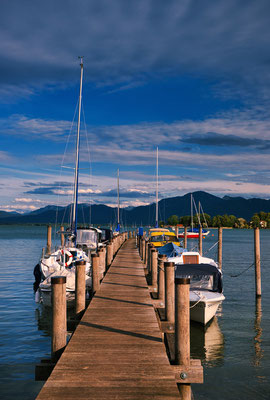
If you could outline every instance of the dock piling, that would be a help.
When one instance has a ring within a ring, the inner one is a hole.
[[[51,225],[48,225],[47,228],[47,239],[46,254],[50,254],[51,253],[52,237],[52,229]]]
[[[199,254],[202,256],[203,255],[202,250],[202,226],[200,226],[199,229]]]
[[[158,251],[155,249],[154,248],[151,252],[151,280],[152,288],[154,292],[157,292],[158,271]]]
[[[261,270],[260,251],[260,232],[259,228],[255,228],[254,231],[254,246],[255,266],[255,279],[256,293],[256,297],[260,297],[262,293],[261,292]]]
[[[99,290],[100,284],[100,278],[99,259],[99,255],[95,253],[93,254],[92,255],[92,275],[93,273],[92,282],[92,289],[93,293],[94,293]]]
[[[187,249],[187,228],[185,225],[184,230],[184,249]]]
[[[218,264],[221,271],[222,269],[222,249],[223,233],[223,229],[224,228],[220,227],[218,229]]]
[[[76,316],[79,316],[85,309],[85,303],[86,305],[85,298],[86,287],[85,284],[85,274],[86,262],[83,260],[81,260],[76,262],[76,266],[75,285],[75,310]]]
[[[161,304],[161,306],[164,306],[165,302],[165,280],[164,263],[167,259],[167,256],[165,255],[159,255],[158,264],[158,300],[160,300]]]
[[[51,357],[52,361],[56,362],[59,358],[63,351],[66,345],[67,335],[67,318],[66,295],[66,277],[62,276],[58,276],[56,277],[52,277],[51,281],[52,293],[52,326],[51,349]]]
[[[164,262],[165,276],[165,320],[170,323],[172,324],[174,323],[175,315],[175,297],[174,278],[175,272],[174,263],[172,262],[166,262],[168,261]]]
[[[62,226],[60,227],[61,235],[61,247],[64,247],[65,241],[65,237],[63,231],[64,233],[64,226]]]

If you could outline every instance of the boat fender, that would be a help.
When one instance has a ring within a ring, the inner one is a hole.
[[[35,301],[36,303],[40,303],[40,290],[38,289],[35,293]]]
[[[42,275],[40,267],[40,264],[37,264],[34,269],[33,273],[35,278],[35,282],[33,284],[33,288],[35,293],[36,293],[39,287],[40,281],[41,283]]]
[[[71,264],[73,259],[73,255],[68,250],[64,249],[63,248],[61,252],[64,257],[66,256],[68,257],[68,261],[64,263],[65,267],[67,267]],[[66,259],[65,257],[64,259]]]

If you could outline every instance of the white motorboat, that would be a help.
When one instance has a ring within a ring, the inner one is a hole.
[[[175,277],[190,277],[190,319],[203,324],[206,325],[215,315],[219,306],[225,299],[222,288],[222,273],[217,264],[213,259],[201,256],[198,252],[192,251],[186,251],[181,248],[177,249],[175,245],[172,253],[167,253],[168,261],[175,262]],[[161,249],[158,250],[162,254],[166,254]]]
[[[36,290],[36,302],[42,301],[46,305],[51,305],[51,278],[55,276],[66,276],[66,284],[67,300],[73,300],[75,296],[76,261],[85,261],[86,265],[86,289],[90,289],[92,285],[91,266],[90,264],[89,253],[98,248],[98,234],[98,230],[94,228],[77,228],[77,221],[78,185],[79,161],[80,127],[81,104],[82,94],[83,62],[81,57],[80,65],[81,69],[80,84],[79,105],[77,131],[76,153],[75,168],[74,183],[73,204],[70,222],[70,226],[65,232],[60,233],[65,235],[65,245],[59,248],[53,252],[42,256],[40,262],[36,266],[34,270],[36,281],[33,288]]]

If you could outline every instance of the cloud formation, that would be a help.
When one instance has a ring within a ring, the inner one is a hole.
[[[161,0],[141,0],[133,1],[119,0],[111,2],[107,0],[95,0],[82,2],[59,0],[13,1],[4,0],[1,8],[0,25],[1,42],[0,47],[0,80],[3,92],[7,86],[19,85],[23,95],[32,91],[34,87],[64,84],[74,79],[75,54],[84,55],[88,63],[87,80],[102,84],[111,85],[113,91],[119,81],[119,89],[133,87],[136,82],[143,82],[149,75],[156,76],[183,74],[191,74],[207,77],[214,81],[221,75],[228,84],[223,86],[222,91],[245,90],[247,86],[259,89],[261,94],[268,96],[266,89],[270,82],[269,64],[267,58],[270,35],[269,17],[270,7],[269,1],[236,0],[216,1],[172,0],[165,2]]]

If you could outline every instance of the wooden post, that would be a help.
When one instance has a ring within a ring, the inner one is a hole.
[[[114,243],[110,242],[109,243],[107,246],[107,256],[106,258],[107,270],[108,268],[111,264],[113,259],[113,244]]]
[[[184,230],[184,248],[187,249],[187,228],[185,225]]]
[[[148,247],[147,263],[147,267],[148,273],[151,273],[151,250],[153,247],[154,246],[150,243],[149,242]]]
[[[218,229],[218,265],[220,269],[221,271],[222,269],[222,249],[223,233],[223,229],[224,228],[220,227]]]
[[[158,251],[155,249],[153,249],[151,253],[151,259],[152,273],[151,275],[152,279],[152,283],[153,289],[156,293],[157,292],[157,288],[158,272]]]
[[[145,253],[145,251],[146,241],[144,237],[142,240],[142,244],[141,242],[142,246],[141,258],[143,262],[144,259]]]
[[[76,262],[76,266],[75,287],[75,311],[76,315],[78,315],[83,311],[85,310],[85,293],[86,289],[85,278],[85,266],[86,262],[83,260],[81,260]]]
[[[105,254],[103,248],[99,248],[98,252],[99,258],[99,271],[100,279],[103,279],[104,275],[104,270]]]
[[[51,278],[52,298],[52,326],[51,349],[51,358],[53,362],[57,361],[62,353],[66,345],[67,337],[67,318],[66,295],[66,276],[57,276]]]
[[[200,225],[199,230],[199,253],[202,257],[203,254],[202,253],[202,228]]]
[[[189,296],[190,278],[176,278],[175,281],[175,361],[176,365],[180,365],[184,366],[189,370],[190,362],[190,317],[189,300]],[[191,400],[191,388],[190,383],[184,383],[179,385],[180,397],[184,400]]]
[[[164,262],[165,276],[165,320],[171,323],[174,323],[175,305],[175,295],[174,280],[175,270],[174,263],[172,262]]]
[[[260,232],[259,228],[255,228],[254,231],[254,244],[255,264],[255,279],[256,293],[256,297],[260,297],[261,295],[261,271],[260,252]]]
[[[175,234],[178,239],[178,227],[176,224],[175,229]]]
[[[148,261],[148,248],[150,244],[150,243],[148,240],[145,245],[145,250],[144,259],[144,263],[147,269]]]
[[[65,243],[65,238],[64,233],[61,233],[61,247],[64,247]],[[64,226],[61,226],[60,229],[61,232],[64,232]]]
[[[159,255],[158,266],[158,298],[161,302],[161,306],[165,304],[165,280],[164,263],[167,259],[167,256],[165,255]]]
[[[99,290],[100,286],[100,280],[99,261],[99,255],[97,254],[92,254],[92,269],[93,279],[92,283],[93,293],[97,292]]]
[[[51,225],[48,225],[47,228],[47,242],[46,253],[48,254],[52,253],[51,252],[52,239],[51,241],[52,234],[52,229]]]

